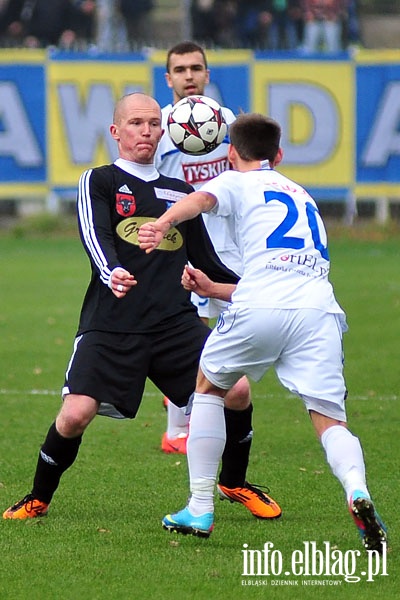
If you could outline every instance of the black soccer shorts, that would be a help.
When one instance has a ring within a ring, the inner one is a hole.
[[[193,319],[186,319],[180,323],[162,331],[143,334],[124,334],[96,331],[84,333],[76,338],[73,353],[67,370],[63,394],[76,394],[90,396],[100,403],[114,406],[121,415],[130,418],[135,417],[141,402],[147,377],[175,404],[180,407],[186,406],[190,395],[194,392],[201,351],[210,332],[209,328],[195,315]]]

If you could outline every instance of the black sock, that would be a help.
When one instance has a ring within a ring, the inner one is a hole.
[[[77,456],[82,437],[70,438],[64,438],[58,432],[54,422],[50,428],[44,443],[39,454],[33,486],[32,493],[34,497],[48,504],[51,500],[59,484],[60,479],[62,475],[73,463]]]
[[[219,478],[219,483],[229,488],[242,487],[245,483],[250,451],[252,440],[252,415],[253,407],[251,403],[248,408],[243,411],[238,411],[225,408],[225,415],[227,438],[225,448],[222,457],[222,466]]]

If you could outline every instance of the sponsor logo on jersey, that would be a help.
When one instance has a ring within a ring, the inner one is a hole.
[[[171,202],[175,202],[187,195],[187,193],[169,189],[155,187],[154,190],[156,197],[159,199],[165,200],[171,203]]]
[[[137,246],[139,245],[138,236],[139,229],[145,222],[156,221],[156,218],[148,217],[132,217],[125,219],[118,224],[116,230],[120,238],[127,242]],[[171,228],[165,235],[157,250],[170,251],[175,251],[179,249],[183,246],[183,237],[177,228]]]
[[[136,203],[134,195],[123,193],[116,193],[116,209],[119,215],[126,217],[132,216],[136,210]]]
[[[192,163],[182,163],[182,167],[185,179],[186,182],[192,185],[203,183],[210,180],[225,171],[229,169],[229,161],[225,156],[211,161]]]

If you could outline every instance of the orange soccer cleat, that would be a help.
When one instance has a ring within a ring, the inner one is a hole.
[[[163,434],[161,448],[163,452],[168,453],[182,454],[186,454],[187,450],[187,442],[188,434],[184,433],[180,434],[175,438],[169,438],[166,433]]]
[[[3,514],[3,519],[23,519],[39,517],[43,516],[47,514],[49,505],[35,498],[32,494],[29,494],[21,500],[16,503],[6,510]]]
[[[230,500],[230,502],[237,502],[242,504],[256,517],[262,519],[272,519],[279,518],[282,513],[280,506],[269,496],[258,487],[247,482],[245,482],[243,487],[228,488],[220,484],[217,485],[217,489],[221,500]]]

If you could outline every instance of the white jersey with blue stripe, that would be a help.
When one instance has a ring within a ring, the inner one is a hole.
[[[267,160],[261,169],[247,172],[227,171],[206,183],[201,189],[217,196],[218,203],[210,213],[224,217],[229,222],[241,254],[243,269],[242,277],[232,297],[232,303],[257,308],[314,308],[333,313],[344,313],[335,298],[332,287],[328,279],[330,267],[326,232],[315,201],[302,187],[269,167]]]

